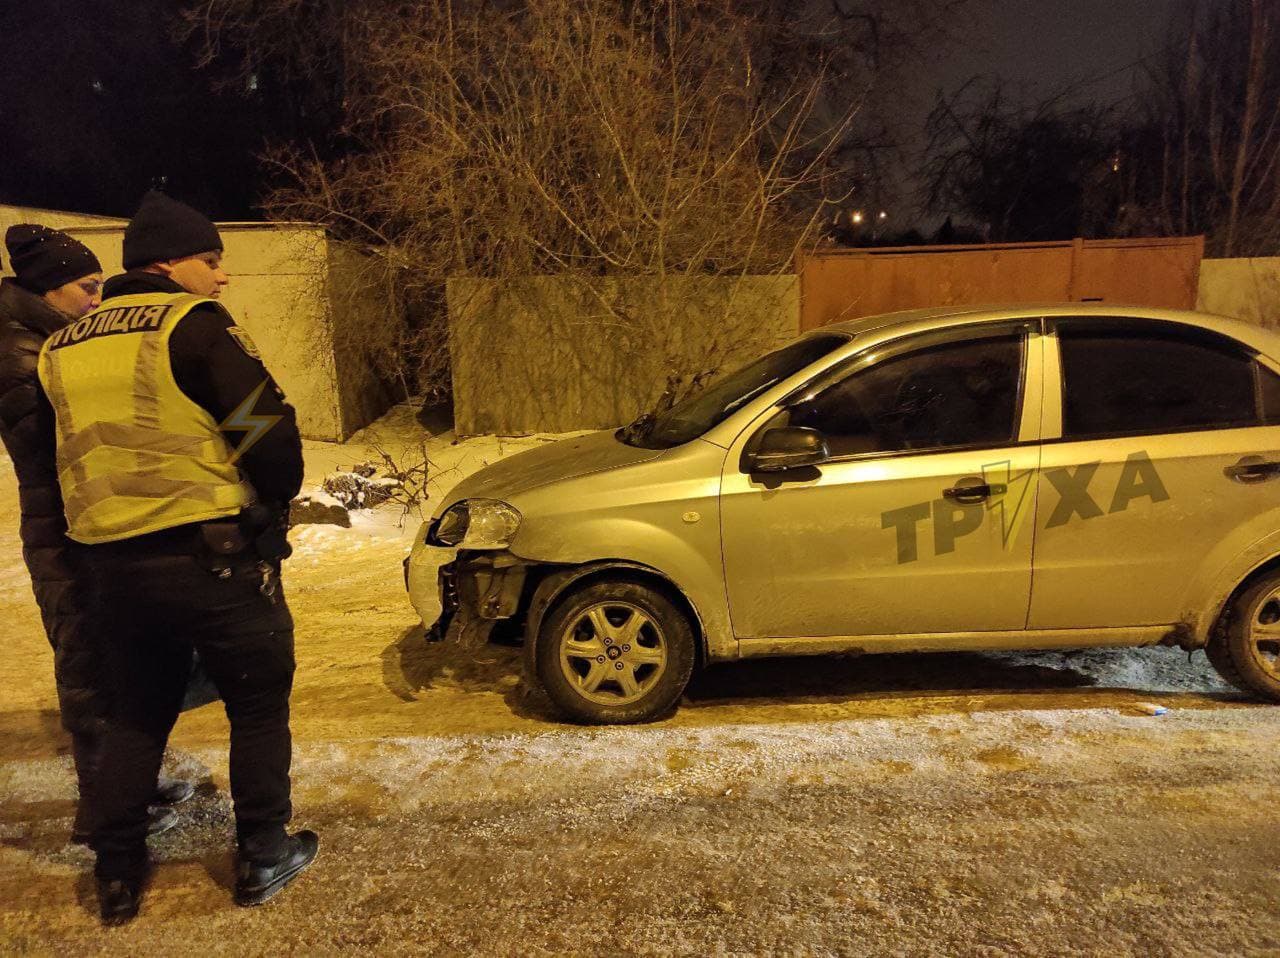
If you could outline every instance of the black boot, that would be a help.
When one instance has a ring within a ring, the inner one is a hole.
[[[116,926],[125,924],[132,920],[138,913],[143,894],[145,879],[97,879],[97,890],[101,921],[104,926]]]
[[[318,836],[314,831],[304,830],[288,837],[283,855],[275,863],[261,864],[245,860],[240,863],[236,883],[235,900],[238,905],[245,906],[260,905],[272,898],[312,863],[318,851]]]
[[[195,791],[195,785],[182,779],[162,779],[158,780],[156,793],[149,804],[153,805],[172,806],[180,804],[191,798]]]
[[[175,826],[179,820],[179,815],[171,808],[160,806],[148,808],[148,815],[147,832],[148,836],[160,834]]]

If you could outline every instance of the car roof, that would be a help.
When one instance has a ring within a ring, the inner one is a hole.
[[[1280,334],[1270,329],[1226,317],[1203,312],[1112,304],[1058,302],[997,305],[961,305],[913,309],[847,320],[815,328],[812,333],[839,332],[857,337],[874,331],[921,332],[979,323],[1061,316],[1126,319],[1131,318],[1156,320],[1183,324],[1222,333],[1280,361]]]

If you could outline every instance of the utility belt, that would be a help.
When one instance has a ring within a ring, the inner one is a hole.
[[[90,561],[111,561],[114,556],[129,561],[158,556],[190,556],[218,580],[256,581],[258,591],[274,605],[281,601],[279,588],[281,564],[292,552],[287,540],[287,513],[280,513],[255,503],[244,509],[238,516],[173,527],[122,540],[79,547]]]
[[[228,557],[249,555],[277,566],[293,552],[287,538],[287,513],[279,514],[258,503],[254,503],[242,510],[239,516],[223,520],[211,520],[199,524],[200,537],[206,550],[216,556]]]
[[[168,528],[117,541],[86,546],[91,554],[105,555],[112,553],[134,555],[157,554],[186,554],[208,559],[214,571],[248,561],[269,563],[278,570],[281,562],[291,554],[292,549],[287,540],[287,512],[279,513],[259,503],[252,503],[237,516]]]
[[[220,578],[232,578],[238,565],[243,566],[248,559],[254,563],[256,573],[260,579],[259,591],[274,604],[277,600],[281,563],[293,551],[287,540],[287,513],[280,515],[255,502],[244,509],[239,516],[232,519],[207,521],[199,525],[201,539],[204,546],[204,560],[211,573]]]

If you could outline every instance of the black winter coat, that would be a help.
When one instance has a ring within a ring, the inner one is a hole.
[[[46,632],[55,654],[55,674],[64,725],[71,731],[96,732],[105,708],[101,695],[93,689],[100,673],[86,600],[74,584],[74,566],[79,546],[66,537],[66,525],[56,467],[56,425],[54,413],[37,380],[37,358],[45,339],[68,321],[42,299],[7,278],[0,281],[0,436],[13,463],[19,484],[20,532],[24,555]]]

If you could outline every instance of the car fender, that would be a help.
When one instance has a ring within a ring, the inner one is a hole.
[[[519,555],[527,561],[563,566],[539,582],[531,600],[525,626],[525,653],[530,662],[545,612],[576,583],[606,571],[633,572],[660,580],[682,597],[693,613],[702,642],[704,662],[738,657],[737,642],[730,628],[719,569],[712,568],[689,546],[672,536],[653,529],[651,534],[658,539],[669,539],[663,552],[666,568],[642,560],[638,555],[649,551],[637,546],[643,534],[638,530],[627,530],[625,538],[613,538],[613,542],[626,542],[632,555],[627,557],[583,556],[580,548],[553,557],[546,553]],[[688,585],[695,580],[702,580],[701,588]]]
[[[1211,550],[1189,592],[1189,602],[1181,623],[1189,628],[1193,646],[1204,646],[1231,593],[1249,576],[1262,565],[1280,555],[1280,508],[1263,514],[1224,540]],[[1259,536],[1260,529],[1270,530]],[[1243,548],[1240,540],[1248,542]]]

